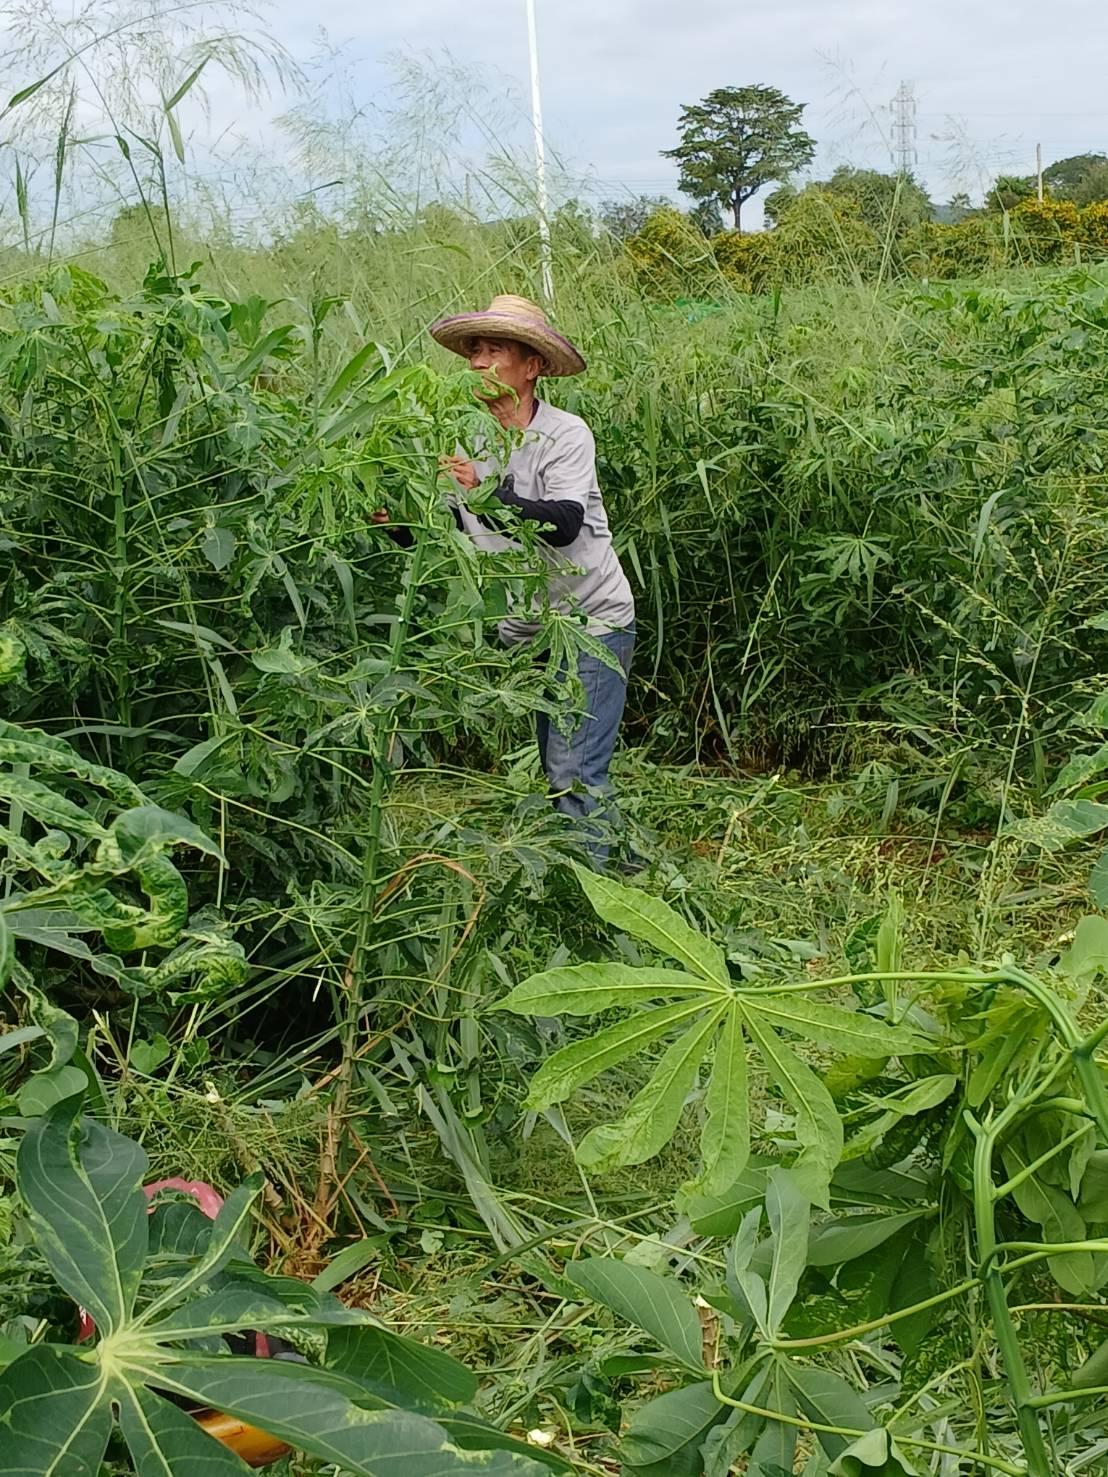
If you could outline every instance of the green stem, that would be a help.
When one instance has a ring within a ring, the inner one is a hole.
[[[1088,1107],[1096,1120],[1102,1139],[1108,1140],[1108,1090],[1099,1066],[1093,1054],[1104,1026],[1073,1048],[1072,1054],[1077,1075],[1085,1094]]]
[[[1082,1116],[1095,1122],[1093,1115],[1084,1101],[1074,1098],[1058,1097],[1043,1100],[1029,1107],[1023,1117],[1025,1122],[1032,1117],[1040,1113],[1054,1111],[1062,1112],[1071,1116]]]
[[[830,1334],[795,1340],[776,1340],[772,1346],[775,1350],[793,1350],[818,1347],[850,1340],[898,1322],[962,1296],[981,1285],[981,1278],[973,1278],[919,1303],[888,1314],[878,1319]]]
[[[1108,1387],[1101,1386],[1082,1389],[1065,1390],[1049,1392],[1033,1397],[1030,1403],[1035,1409],[1046,1409],[1052,1406],[1066,1403],[1070,1401],[1090,1397],[1102,1397],[1108,1394]]]
[[[781,1412],[753,1405],[726,1395],[721,1388],[719,1371],[713,1371],[712,1380],[714,1397],[722,1404],[749,1414],[819,1434],[825,1434],[854,1439],[867,1435],[868,1431],[819,1423],[803,1418],[788,1416]],[[889,1434],[901,1445],[953,1456],[985,1466],[1013,1477],[1025,1477],[1025,1469],[1003,1459],[917,1438],[906,1437],[896,1433]]]
[[[774,995],[840,988],[875,982],[903,982],[952,983],[982,985],[1005,983],[1009,980],[1008,971],[984,972],[978,970],[952,971],[917,971],[868,972],[779,985],[764,986],[747,989],[738,989],[734,992],[743,996]]]
[[[1046,1164],[1063,1152],[1075,1142],[1090,1132],[1092,1126],[1086,1122],[1044,1153],[1001,1186],[992,1188],[993,1199],[999,1201],[1006,1197],[1032,1177]]]
[[[993,1255],[994,1260],[998,1254],[1013,1250],[1026,1250],[1029,1254],[1003,1264],[1002,1273],[1008,1274],[1056,1256],[1075,1253],[1108,1254],[1108,1239],[1064,1243],[1049,1244],[1026,1242],[1005,1243],[995,1248]]]
[[[1046,984],[1027,973],[1012,966],[1000,971],[1002,981],[1023,990],[1034,998],[1052,1019],[1067,1048],[1073,1051],[1081,1045],[1082,1038],[1077,1026],[1069,1012]]]
[[[1082,1050],[1091,1055],[1103,1042],[1108,1035],[1108,1017],[1099,1027],[1086,1037],[1082,1044]]]
[[[120,442],[113,441],[111,452],[114,511],[114,551],[113,566],[114,594],[112,666],[115,672],[115,697],[118,720],[124,726],[131,725],[130,684],[130,670],[127,660],[123,656],[127,623],[128,585],[129,566],[126,493],[120,460]]]
[[[341,1120],[344,1115],[351,1087],[358,1032],[364,1007],[364,964],[375,916],[385,799],[389,784],[389,761],[399,723],[398,708],[394,707],[390,716],[376,726],[369,750],[373,767],[361,871],[360,911],[356,938],[349,965],[349,985],[346,1014],[343,1029],[343,1058],[336,1098],[336,1110]],[[388,673],[394,674],[402,664],[419,588],[427,543],[423,528],[416,527],[413,549],[408,563],[398,616],[391,633],[388,658]]]
[[[978,1255],[982,1266],[982,1276],[993,1319],[994,1331],[1015,1406],[1021,1438],[1032,1477],[1052,1477],[1051,1463],[1036,1413],[1031,1403],[1033,1396],[1028,1372],[1020,1349],[1018,1337],[1008,1306],[1003,1276],[996,1264],[995,1204],[992,1163],[997,1124],[987,1130],[968,1112],[965,1118],[975,1138],[973,1174],[973,1196]]]

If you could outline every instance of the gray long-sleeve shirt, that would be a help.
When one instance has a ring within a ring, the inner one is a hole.
[[[538,548],[550,571],[549,594],[551,605],[567,613],[583,611],[590,634],[601,635],[631,626],[635,618],[634,596],[615,551],[597,477],[594,437],[582,418],[540,401],[522,442],[503,466],[493,458],[475,460],[479,477],[513,477],[515,496],[529,502],[575,502],[583,509],[581,528],[572,542],[560,548],[544,542]],[[459,502],[457,509],[462,528],[478,547],[493,551],[518,548],[519,544],[487,526]],[[521,613],[502,621],[499,632],[506,643],[515,644],[532,638],[538,630],[538,622]]]

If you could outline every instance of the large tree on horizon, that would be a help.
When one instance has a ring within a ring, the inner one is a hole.
[[[683,107],[678,124],[680,142],[675,148],[661,152],[680,165],[679,189],[698,201],[716,200],[732,214],[736,231],[741,231],[741,207],[765,185],[782,180],[808,164],[815,153],[815,141],[799,126],[805,104],[795,104],[777,88],[760,85],[715,89],[698,104]]]

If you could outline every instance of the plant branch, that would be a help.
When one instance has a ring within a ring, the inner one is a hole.
[[[742,1412],[818,1434],[825,1434],[858,1439],[870,1433],[864,1430],[827,1425],[804,1418],[788,1416],[781,1412],[753,1405],[726,1395],[721,1388],[719,1371],[712,1371],[713,1393],[720,1403]],[[892,1438],[903,1445],[975,1462],[1013,1477],[1025,1477],[1025,1469],[1003,1459],[978,1452],[972,1452],[927,1440],[894,1434]]]

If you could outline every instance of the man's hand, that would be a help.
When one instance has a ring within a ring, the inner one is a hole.
[[[441,458],[440,463],[441,470],[451,476],[464,491],[472,491],[478,488],[480,481],[476,468],[473,463],[464,458],[455,455]]]

